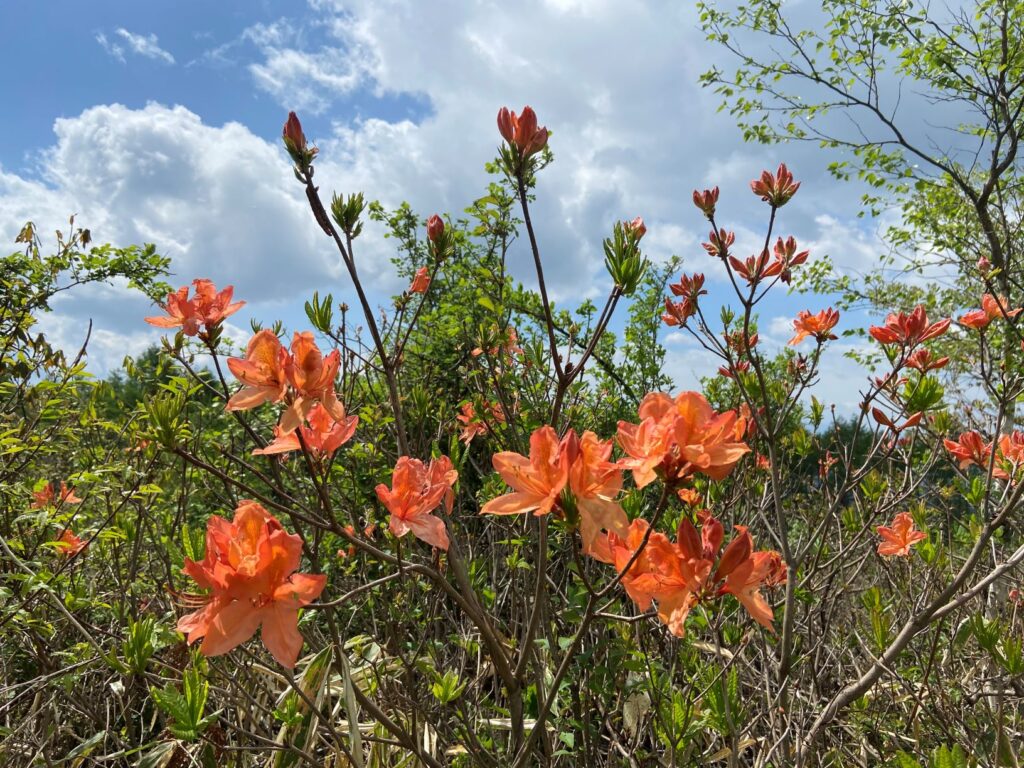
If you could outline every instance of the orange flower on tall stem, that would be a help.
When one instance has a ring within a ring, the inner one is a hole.
[[[286,360],[285,368],[288,380],[296,393],[291,405],[281,417],[280,427],[286,433],[296,429],[318,401],[338,421],[345,419],[344,409],[335,392],[335,381],[340,365],[340,351],[334,350],[324,357],[316,344],[312,332],[296,332],[293,337],[290,356]]]
[[[200,587],[211,591],[208,596],[196,598],[203,606],[198,610],[180,618],[176,629],[185,634],[190,644],[202,639],[200,650],[207,657],[224,654],[246,641],[259,629],[265,647],[283,667],[294,668],[304,640],[297,629],[298,611],[321,595],[327,576],[298,573],[303,541],[298,535],[288,534],[277,520],[256,502],[244,501],[239,504],[232,521],[214,515],[208,519],[205,558],[201,561],[186,559],[184,570]]]
[[[876,530],[882,539],[877,549],[879,555],[904,557],[909,556],[911,547],[920,541],[928,539],[927,534],[915,529],[913,518],[906,512],[896,514],[890,526],[879,525]]]
[[[980,330],[986,327],[993,321],[1001,317],[1007,319],[1015,318],[1023,310],[1019,307],[1010,311],[1006,297],[1000,296],[998,298],[990,294],[984,294],[982,298],[982,309],[969,311],[959,319],[959,323],[976,330]]]
[[[189,290],[188,286],[182,286],[177,292],[169,294],[164,309],[167,315],[144,318],[147,323],[164,328],[182,327],[183,332],[190,337],[200,333],[200,328],[204,326],[209,330],[220,324],[224,319],[238,311],[246,303],[243,301],[232,303],[233,286],[228,286],[219,292],[209,279],[194,279],[193,283],[195,294],[192,299],[188,298]]]
[[[74,533],[70,528],[66,528],[62,532],[60,536],[55,540],[54,545],[58,551],[65,557],[70,558],[75,556],[84,551],[88,546],[88,542],[83,540]]]
[[[246,410],[268,402],[279,402],[284,399],[287,387],[286,363],[289,355],[278,338],[271,330],[264,329],[255,334],[248,343],[245,358],[228,358],[227,365],[234,376],[245,385],[231,397],[227,404],[227,410]]]
[[[308,426],[304,424],[290,433],[285,433],[279,425],[274,429],[275,439],[262,449],[252,450],[252,455],[272,455],[301,450],[300,435],[308,450],[320,456],[329,457],[352,438],[358,425],[359,416],[347,416],[337,421],[319,402],[310,411],[307,418]]]
[[[497,122],[502,137],[511,145],[516,147],[521,157],[525,159],[539,151],[547,144],[548,132],[546,128],[538,126],[537,116],[531,107],[525,106],[520,116],[504,107],[498,111]]]
[[[419,539],[442,550],[447,550],[450,544],[444,522],[432,513],[449,495],[458,476],[447,457],[433,461],[429,467],[419,460],[404,456],[398,460],[393,473],[391,488],[382,483],[375,488],[378,498],[390,513],[389,528],[395,536],[401,537],[410,532]]]
[[[565,445],[561,444],[555,430],[548,425],[533,432],[530,439],[530,454],[528,458],[513,452],[501,452],[493,456],[492,461],[494,468],[514,492],[488,501],[481,509],[481,514],[517,514],[532,512],[538,516],[550,513],[558,502],[560,496],[568,481],[569,460]]]
[[[798,316],[793,322],[793,326],[796,333],[787,345],[797,345],[809,336],[813,336],[819,343],[829,340],[834,340],[838,337],[831,332],[839,321],[839,314],[837,310],[830,308],[812,315],[808,310],[798,312]]]
[[[626,455],[619,463],[632,471],[637,488],[642,488],[660,475],[668,483],[676,483],[697,472],[716,480],[723,479],[750,449],[742,440],[747,422],[733,411],[716,414],[700,392],[681,392],[674,400],[663,393],[653,393],[646,396],[639,409],[640,424],[619,421],[618,440]]]
[[[946,449],[958,462],[961,470],[965,469],[972,464],[987,468],[993,444],[984,442],[980,434],[975,431],[969,431],[961,434],[957,442],[946,438],[943,442]]]
[[[579,518],[579,523],[584,553],[589,553],[603,530],[626,536],[629,523],[628,518],[620,504],[614,501],[621,491],[623,480],[621,467],[610,459],[613,447],[612,440],[602,441],[591,431],[584,432],[581,438],[577,439],[574,431],[570,429],[567,436],[570,465],[568,482]]]
[[[82,502],[82,499],[76,496],[73,489],[68,487],[63,480],[60,485],[60,490],[59,497],[55,490],[54,483],[47,483],[40,491],[33,491],[33,501],[32,508],[39,509],[49,506],[58,504],[78,504]]]
[[[930,324],[923,304],[918,306],[910,313],[891,313],[887,316],[884,326],[871,326],[869,330],[871,336],[884,345],[897,344],[905,347],[909,350],[919,344],[943,334],[948,328],[952,320],[947,318]]]

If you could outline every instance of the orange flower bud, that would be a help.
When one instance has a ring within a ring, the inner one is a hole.
[[[436,213],[429,218],[427,225],[427,234],[428,238],[431,242],[435,242],[444,232],[445,227],[444,222]]]

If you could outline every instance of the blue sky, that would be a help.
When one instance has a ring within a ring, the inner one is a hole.
[[[420,213],[458,213],[483,191],[488,180],[483,168],[499,142],[493,119],[498,107],[531,104],[554,133],[555,164],[541,178],[535,215],[554,293],[567,306],[608,291],[599,247],[614,221],[642,215],[650,230],[643,244],[654,259],[681,254],[685,270],[707,272],[712,301],[725,299],[723,274],[699,247],[707,225],[689,201],[693,188],[720,184],[725,225],[736,229],[742,256],[759,248],[765,208],[748,190],[748,180],[786,160],[805,186],[784,212],[781,232],[854,274],[871,267],[884,247],[877,238],[879,223],[856,218],[859,190],[830,180],[825,169],[831,158],[808,146],[747,146],[714,95],[697,85],[698,74],[722,54],[703,40],[693,7],[664,0],[528,0],[519,4],[397,0],[309,0],[305,2],[92,2],[85,14],[79,1],[0,4],[0,25],[19,31],[7,39],[6,60],[24,63],[0,83],[0,98],[17,117],[0,123],[0,241],[9,243],[27,218],[51,232],[75,212],[97,239],[120,244],[152,242],[171,258],[176,285],[200,276],[234,285],[254,316],[302,324],[302,303],[315,289],[346,299],[348,283],[309,215],[278,140],[286,111],[296,108],[322,152],[317,175],[326,190],[361,191],[391,207],[407,199]],[[42,328],[60,342],[74,347],[86,319],[96,324],[88,361],[98,373],[117,366],[126,352],[139,352],[160,335],[139,321],[153,308],[117,287],[92,289],[59,302]],[[370,228],[360,241],[362,268],[378,301],[402,288],[391,270],[387,240]],[[780,295],[762,311],[762,339],[784,345],[797,309],[825,309],[825,297]],[[853,342],[840,342],[827,355],[824,385],[842,406],[851,407],[864,377],[842,354]],[[718,367],[684,337],[665,330],[670,369],[681,387]],[[529,285],[532,277],[522,247],[512,254],[512,269]],[[244,340],[248,323],[240,313],[233,333]]]

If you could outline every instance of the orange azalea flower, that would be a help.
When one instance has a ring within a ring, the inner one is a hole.
[[[296,573],[301,557],[302,539],[297,535],[287,533],[276,518],[255,502],[243,501],[239,505],[231,522],[216,515],[208,519],[205,558],[200,563],[186,558],[184,570],[200,587],[211,591],[202,608],[181,618],[177,626],[178,631],[185,633],[190,644],[202,638],[200,650],[206,656],[222,655],[249,639],[260,626],[263,644],[282,666],[293,668],[304,641],[297,629],[298,611],[321,595],[327,576]]]
[[[991,320],[984,309],[970,311],[959,318],[960,324],[973,329],[978,330],[985,328]]]
[[[70,558],[77,555],[88,547],[88,542],[81,539],[68,528],[64,530],[54,543],[58,551],[64,556]]]
[[[658,470],[665,468],[671,461],[671,453],[674,447],[674,403],[668,395],[652,392],[644,398],[639,408],[640,424],[634,424],[623,421],[618,422],[617,441],[628,457],[619,460],[623,467],[632,470],[634,482],[638,488],[643,488],[657,478]]]
[[[768,171],[763,171],[760,179],[751,182],[750,185],[753,192],[774,207],[780,207],[789,201],[798,190],[801,183],[793,181],[793,175],[783,162],[778,168],[774,176]]]
[[[697,312],[699,296],[708,294],[703,288],[705,278],[703,274],[697,273],[692,276],[681,275],[679,282],[668,286],[674,295],[683,297],[682,302],[673,302],[666,297],[665,302],[666,312],[661,319],[669,326],[685,326],[687,320]]]
[[[513,452],[499,452],[492,457],[493,466],[503,479],[515,492],[490,500],[481,509],[481,514],[519,514],[533,511],[534,515],[540,516],[552,511],[568,481],[569,461],[566,444],[560,441],[554,429],[548,425],[534,431],[530,439],[530,454],[529,458]]]
[[[884,345],[897,344],[910,348],[943,334],[949,327],[951,320],[948,318],[929,324],[924,305],[919,305],[910,313],[890,313],[887,317],[884,326],[871,326],[869,330],[871,336]]]
[[[410,293],[424,294],[428,290],[431,280],[426,267],[420,267],[417,271],[409,288]]]
[[[325,357],[319,349],[311,332],[296,332],[293,337],[290,356],[286,360],[285,366],[286,376],[297,394],[289,409],[282,415],[280,427],[286,434],[296,429],[318,400],[335,420],[340,421],[345,419],[344,407],[336,397],[335,382],[340,365],[340,351],[334,350]]]
[[[661,586],[659,582],[650,576],[652,566],[649,554],[656,549],[672,546],[670,541],[660,532],[652,532],[645,547],[623,576],[621,583],[629,596],[641,611],[648,610]],[[624,537],[612,532],[598,538],[589,554],[597,560],[613,565],[620,574],[640,547],[650,526],[645,520],[638,518],[631,523]]]
[[[330,457],[335,451],[352,438],[358,425],[358,416],[346,417],[338,421],[319,404],[315,404],[310,411],[307,419],[309,426],[303,425],[296,431],[285,434],[279,425],[274,429],[275,439],[264,448],[253,450],[252,455],[272,455],[301,450],[299,434],[308,449],[321,456]]]
[[[931,370],[939,369],[947,365],[950,359],[949,357],[943,357],[934,359],[930,350],[923,348],[913,353],[907,360],[907,366],[925,373]]]
[[[696,392],[683,392],[673,400],[666,394],[650,393],[641,404],[639,414],[642,420],[638,426],[620,420],[618,430],[618,442],[628,456],[619,462],[633,472],[634,481],[639,489],[646,486],[660,473],[669,482],[675,482],[697,471],[717,481],[729,474],[736,463],[750,449],[741,439],[746,429],[746,422],[733,411],[716,414],[701,394]]]
[[[839,312],[832,308],[828,308],[813,315],[808,311],[799,311],[797,318],[792,322],[796,334],[788,343],[788,345],[797,345],[809,336],[813,336],[820,343],[838,338],[831,331],[839,321]]]
[[[545,127],[539,127],[535,111],[527,105],[519,116],[504,107],[498,111],[497,122],[501,134],[508,143],[516,146],[521,157],[526,158],[540,151],[547,144],[548,132]]]
[[[191,301],[188,297],[189,290],[188,286],[182,286],[177,292],[169,294],[164,308],[167,315],[144,318],[147,323],[160,327],[169,328],[181,326],[186,335],[193,336],[199,333],[200,326],[205,325],[209,330],[244,306],[244,301],[232,303],[233,286],[228,286],[218,293],[212,281],[205,279],[195,279],[193,283],[195,294]]]
[[[375,488],[379,501],[390,511],[389,529],[395,536],[401,537],[410,532],[419,539],[442,550],[448,550],[449,540],[443,521],[430,513],[445,500],[458,476],[447,457],[431,463],[430,468],[419,460],[404,456],[399,459],[393,472],[391,488],[382,483]]]
[[[975,430],[961,434],[958,441],[944,439],[944,446],[954,459],[958,460],[960,469],[965,469],[972,464],[976,464],[981,467],[987,468],[992,448],[991,443],[986,444]]]
[[[69,489],[65,482],[61,481],[59,503],[56,499],[56,494],[53,482],[48,483],[39,491],[33,491],[33,504],[30,506],[35,509],[39,509],[56,504],[77,504],[82,502],[82,499],[76,496],[73,489]]]
[[[878,554],[884,556],[895,556],[904,557],[909,556],[911,547],[919,541],[927,539],[927,533],[915,530],[913,518],[906,512],[895,515],[891,526],[878,526],[876,530],[882,539],[877,548]]]
[[[1008,319],[1015,317],[1021,312],[1021,308],[1009,310],[1006,297],[1001,296],[997,298],[989,294],[984,294],[982,298],[982,309],[970,311],[961,317],[959,321],[962,325],[978,330],[985,328],[992,321],[1001,317]]]
[[[703,513],[700,533],[687,517],[681,520],[674,545],[663,534],[653,533],[622,581],[625,588],[640,610],[647,610],[653,601],[657,602],[659,616],[673,634],[682,638],[685,632],[685,621],[691,609],[702,601],[713,600],[724,594],[733,594],[756,621],[772,630],[773,610],[759,591],[762,586],[773,586],[784,581],[785,568],[778,553],[769,551],[753,552],[753,541],[745,526],[736,526],[737,534],[719,557],[724,537],[722,524],[709,514]],[[633,520],[625,539],[613,532],[597,540],[592,554],[596,559],[613,564],[621,571],[637,551],[649,527],[645,520]]]
[[[456,416],[457,420],[463,424],[459,439],[468,445],[476,436],[491,434],[492,430],[491,424],[504,424],[506,420],[504,410],[499,403],[493,403],[485,404],[485,409],[492,420],[490,423],[477,416],[474,406],[470,401],[461,406],[461,412]]]
[[[990,294],[984,294],[982,298],[982,307],[990,319],[994,320],[999,317],[1003,317],[1009,319],[1015,317],[1022,312],[1022,308],[1018,308],[1011,310],[1008,309],[1008,299],[1004,296],[995,297]]]
[[[580,531],[585,555],[591,551],[602,529],[625,536],[629,523],[628,518],[620,505],[613,500],[621,492],[623,479],[621,466],[610,460],[613,447],[612,440],[602,441],[591,431],[584,432],[581,438],[577,439],[574,431],[570,430],[566,437],[570,459],[569,483],[579,515]]]
[[[1024,465],[1024,433],[1015,430],[1015,432],[1001,436],[998,445],[998,464],[992,472],[995,477],[1005,480],[1013,480]]]
[[[233,375],[245,385],[229,399],[227,406],[227,410],[246,410],[257,406],[265,402],[279,402],[284,399],[287,385],[286,366],[288,354],[275,334],[271,330],[263,329],[253,336],[248,343],[245,358],[228,358],[227,363]]]

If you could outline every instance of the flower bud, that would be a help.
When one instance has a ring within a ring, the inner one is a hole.
[[[431,242],[435,242],[443,235],[445,227],[443,220],[436,214],[434,214],[429,219],[427,223],[427,234],[428,238]]]
[[[710,190],[706,189],[702,191],[694,190],[693,195],[693,202],[704,214],[709,220],[714,216],[717,202],[719,197],[719,189],[717,186]]]
[[[285,147],[299,169],[304,170],[308,168],[318,151],[316,147],[309,148],[300,122],[295,112],[290,112],[282,132],[282,136]]]

